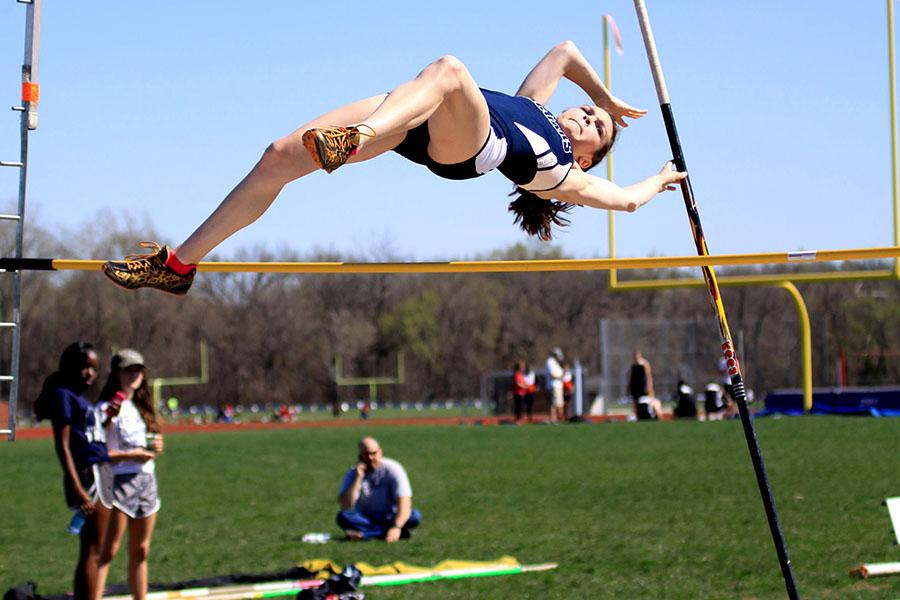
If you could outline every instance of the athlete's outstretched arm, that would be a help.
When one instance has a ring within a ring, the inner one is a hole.
[[[658,193],[675,189],[674,184],[686,177],[686,173],[674,171],[672,161],[666,163],[659,173],[633,185],[621,187],[605,179],[593,176],[576,167],[572,168],[563,182],[553,190],[536,193],[539,197],[558,200],[563,202],[603,209],[633,212],[648,202]]]
[[[633,107],[612,95],[606,87],[597,73],[572,41],[565,41],[553,47],[530,72],[517,91],[517,95],[529,97],[542,104],[546,104],[554,93],[560,79],[564,77],[579,86],[592,100],[594,104],[607,111],[621,127],[628,127],[623,117],[636,118],[644,116],[647,111]]]

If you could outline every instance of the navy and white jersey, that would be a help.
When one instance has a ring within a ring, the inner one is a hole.
[[[528,97],[508,95],[488,90],[482,90],[490,111],[491,128],[499,139],[498,151],[476,162],[476,168],[481,174],[496,168],[518,186],[530,191],[545,191],[557,187],[566,177],[574,161],[571,143],[560,127],[556,119],[545,107]]]
[[[435,162],[427,153],[430,138],[426,122],[407,132],[407,138],[394,150],[411,161],[424,165],[441,177],[458,180],[475,178],[494,169],[498,170],[519,187],[531,191],[546,191],[557,187],[566,177],[574,162],[571,143],[560,127],[555,117],[544,107],[528,97],[514,96],[482,89],[482,93],[489,108],[490,130],[485,143],[476,155],[464,162],[450,165]]]

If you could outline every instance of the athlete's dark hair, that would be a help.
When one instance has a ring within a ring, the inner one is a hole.
[[[66,347],[61,355],[58,369],[45,379],[40,393],[34,404],[35,417],[39,421],[51,417],[51,408],[49,404],[53,398],[48,394],[52,388],[62,387],[69,389],[79,394],[86,389],[80,373],[87,363],[88,355],[95,348],[88,342],[75,342]]]
[[[554,225],[561,227],[567,226],[570,221],[559,213],[569,213],[572,208],[572,204],[551,200],[545,200],[522,188],[517,186],[509,196],[519,195],[509,205],[508,210],[515,214],[514,224],[518,224],[527,234],[536,236],[543,241],[552,241],[552,229]],[[586,170],[590,170],[604,159],[611,150],[617,139],[620,128],[613,120],[613,129],[609,143],[595,152],[592,158],[593,162]]]

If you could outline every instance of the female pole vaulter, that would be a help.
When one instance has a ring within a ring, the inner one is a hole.
[[[429,64],[416,78],[384,94],[360,100],[316,118],[285,137],[272,143],[247,176],[231,191],[205,222],[174,250],[147,241],[140,244],[152,252],[103,264],[104,273],[119,286],[130,289],[149,287],[180,295],[187,293],[193,281],[197,263],[228,237],[255,221],[270,206],[285,185],[321,168],[330,173],[343,165],[366,161],[392,150],[446,179],[469,179],[497,169],[515,184],[517,197],[509,206],[522,230],[543,240],[551,240],[553,227],[569,223],[563,215],[574,205],[632,212],[685,177],[667,162],[658,173],[625,188],[586,172],[608,154],[626,117],[635,119],[647,114],[613,96],[573,42],[567,41],[554,46],[529,73],[514,96],[479,88],[462,62],[448,55]],[[554,117],[545,107],[562,77],[570,80],[585,92],[591,103],[569,109]]]

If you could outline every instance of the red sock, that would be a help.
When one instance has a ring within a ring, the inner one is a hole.
[[[195,264],[184,264],[179,260],[174,251],[170,250],[168,257],[165,264],[173,271],[180,275],[186,275],[197,268]]]

